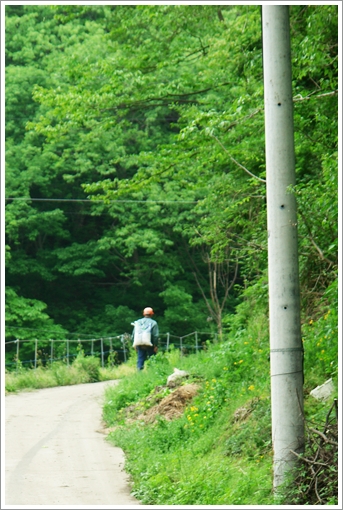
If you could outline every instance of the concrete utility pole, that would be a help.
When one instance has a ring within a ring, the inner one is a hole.
[[[303,388],[303,353],[300,320],[300,303],[296,203],[294,195],[288,192],[288,187],[295,184],[295,165],[291,63],[290,42],[289,7],[285,5],[262,5],[265,124],[266,146],[268,243],[268,262],[271,378],[272,434],[274,456],[274,490],[285,480],[285,474],[296,465],[297,458],[290,450],[300,453],[304,451]]]

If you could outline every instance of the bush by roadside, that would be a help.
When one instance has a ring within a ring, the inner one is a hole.
[[[5,390],[7,393],[25,390],[35,389],[78,384],[108,380],[119,379],[126,376],[135,370],[131,363],[114,367],[108,367],[102,368],[100,365],[100,360],[94,356],[89,356],[85,357],[82,350],[71,365],[67,365],[64,361],[56,362],[46,367],[39,366],[35,369],[26,369],[18,362],[17,370],[12,372],[6,371],[5,376]]]

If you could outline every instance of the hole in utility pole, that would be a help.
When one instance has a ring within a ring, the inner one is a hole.
[[[287,306],[284,306],[285,311],[287,308]]]
[[[280,207],[282,209],[286,206],[282,204]]]
[[[279,101],[278,106],[281,106],[281,103]]]

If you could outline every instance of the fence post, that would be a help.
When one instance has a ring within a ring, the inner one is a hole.
[[[16,371],[18,371],[19,359],[19,339],[16,339],[17,347],[16,363]]]
[[[113,349],[112,338],[109,339],[110,343],[110,356],[108,360],[108,365],[110,366],[112,367],[113,365]],[[109,359],[110,361],[110,365],[109,364]]]
[[[94,341],[92,338],[91,343],[91,354],[93,357],[94,353]]]
[[[51,365],[53,362],[53,341],[55,340],[51,339],[50,338],[51,344]]]
[[[198,333],[196,330],[195,335],[195,339],[196,349],[196,353],[198,353]]]
[[[66,343],[67,341],[67,364],[69,367],[69,339],[67,339]]]
[[[37,367],[37,357],[38,345],[38,341],[39,340],[35,339],[35,354],[34,365],[34,369],[38,368]]]
[[[182,356],[182,337],[180,337],[180,356]]]
[[[111,365],[113,361],[112,360],[113,345],[112,344],[112,338],[109,339],[110,345],[110,353]]]
[[[104,368],[104,358],[103,343],[103,338],[99,339],[101,340],[101,358],[102,368]]]
[[[127,360],[126,351],[125,342],[124,335],[121,335],[121,341],[123,345],[124,358],[124,362],[128,361]]]
[[[169,347],[170,334],[168,331],[167,336],[167,342],[166,351],[168,351]]]

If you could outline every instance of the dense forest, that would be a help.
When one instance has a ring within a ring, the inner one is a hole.
[[[59,5],[6,5],[6,79],[6,342],[17,339],[47,341],[52,338],[90,338],[131,332],[131,322],[139,317],[144,306],[152,306],[161,331],[181,335],[197,331],[210,331],[223,335],[239,325],[235,319],[236,308],[249,300],[267,302],[268,286],[261,7],[254,5]],[[331,316],[337,317],[338,247],[338,112],[338,9],[336,5],[294,5],[290,6],[297,185],[288,191],[296,195],[298,207],[299,258],[303,324],[307,326],[322,315],[323,305],[330,309]],[[6,352],[8,362],[15,358],[14,343]]]

